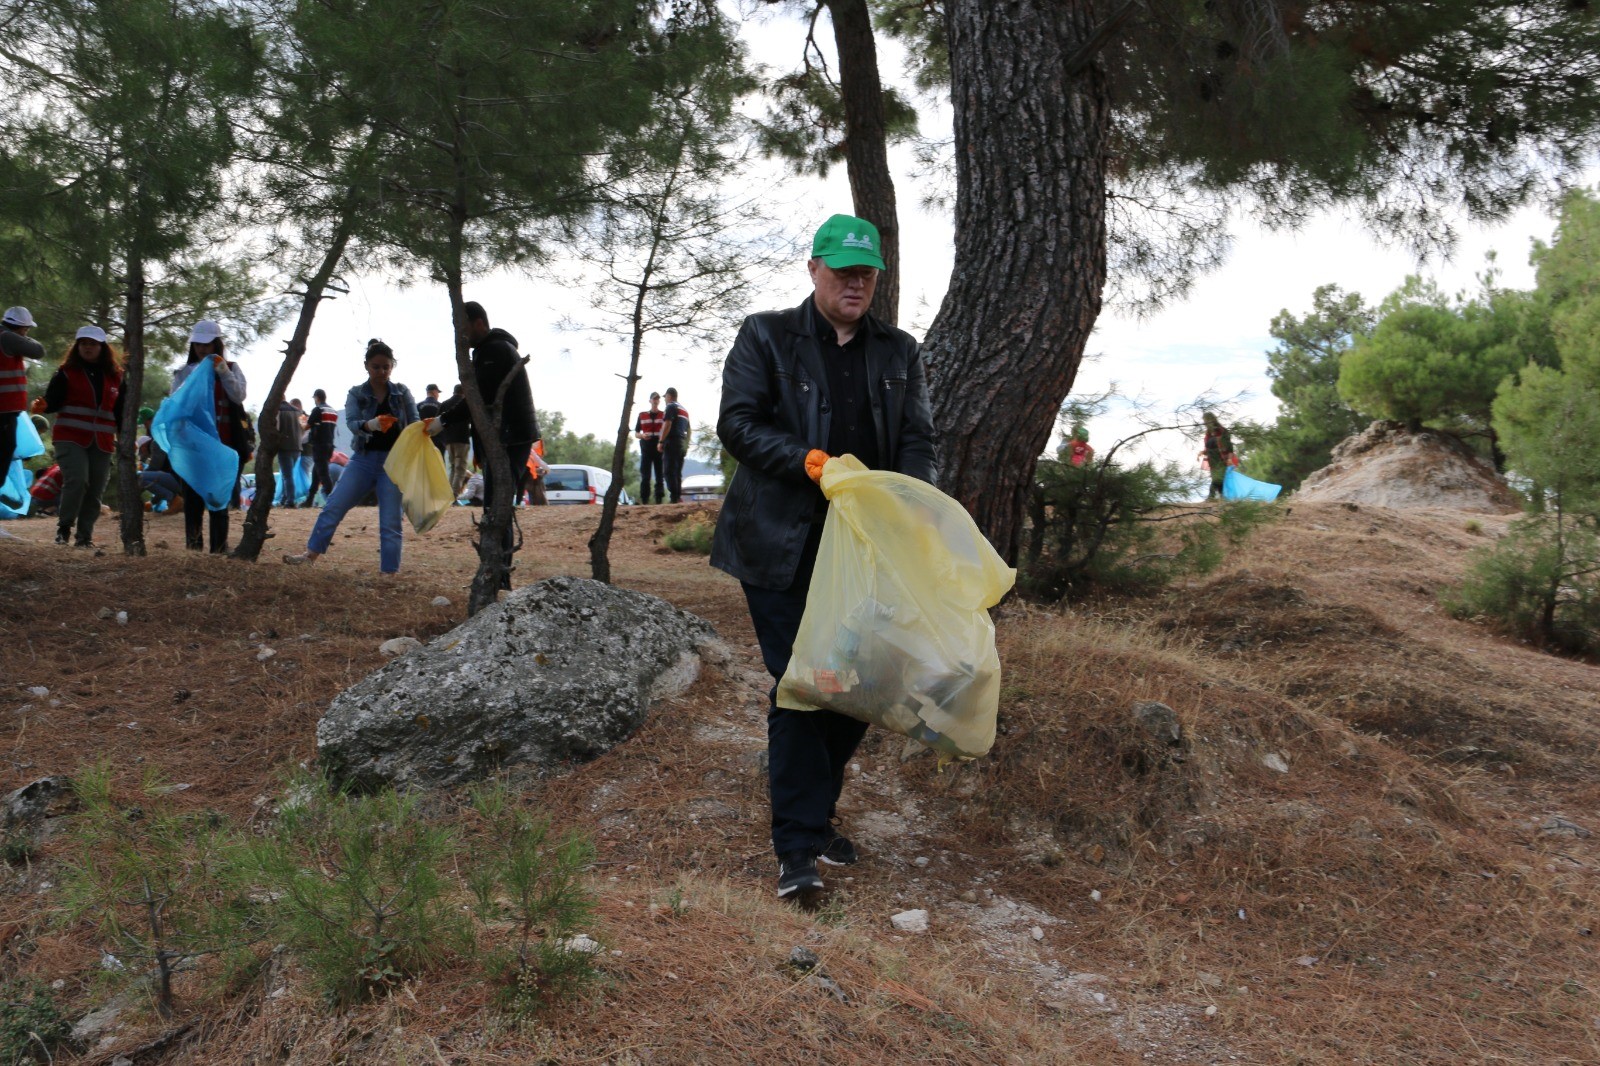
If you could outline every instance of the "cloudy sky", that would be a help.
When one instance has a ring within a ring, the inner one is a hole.
[[[1316,286],[1332,282],[1376,300],[1418,271],[1433,275],[1449,291],[1472,287],[1488,251],[1497,251],[1504,284],[1521,288],[1533,282],[1526,258],[1531,238],[1548,239],[1554,224],[1544,212],[1530,208],[1489,229],[1461,222],[1459,244],[1450,262],[1419,263],[1402,250],[1382,246],[1352,221],[1324,216],[1297,233],[1268,233],[1243,223],[1224,268],[1201,279],[1188,297],[1143,320],[1110,310],[1101,317],[1075,392],[1096,393],[1115,383],[1120,393],[1165,409],[1209,391],[1222,396],[1245,394],[1238,410],[1253,418],[1270,418],[1276,409],[1265,373],[1269,321],[1279,310],[1305,311]],[[505,272],[471,282],[466,296],[484,303],[494,323],[516,334],[530,361],[537,406],[565,414],[570,429],[609,438],[618,425],[628,348],[622,338],[557,328],[564,318],[584,316],[585,300],[573,287],[574,270],[557,262],[540,277]],[[393,346],[400,361],[395,376],[419,394],[432,381],[449,390],[455,379],[448,303],[442,287],[423,281],[355,272],[349,295],[324,305],[290,394],[309,400],[312,388],[323,387],[337,404],[348,387],[362,380],[361,357],[367,338],[380,335]],[[921,192],[909,149],[894,152],[902,232],[902,324],[920,337],[941,302],[953,260],[950,217],[918,208]],[[674,384],[697,422],[714,422],[723,345],[700,351],[647,350],[642,363],[642,394]],[[826,180],[792,178],[773,166],[753,179],[762,188],[776,187],[774,215],[805,240],[827,214],[852,210],[842,166]],[[801,32],[776,14],[748,33],[756,59],[777,66],[798,59]],[[263,398],[276,370],[288,331],[288,326],[238,353],[257,403]],[[747,310],[791,306],[809,291],[803,258]],[[1131,417],[1115,411],[1091,429],[1098,444],[1133,428]],[[1193,449],[1179,439],[1151,443],[1162,454],[1187,457]],[[924,118],[923,133],[937,137],[949,119],[935,112]],[[899,57],[891,44],[879,58],[886,71],[898,69]]]

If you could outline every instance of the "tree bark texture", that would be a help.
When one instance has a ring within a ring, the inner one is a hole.
[[[116,449],[120,532],[124,553],[131,556],[145,556],[142,495],[139,485],[137,456],[138,418],[145,358],[144,343],[144,306],[146,281],[143,257],[135,248],[128,256],[125,318],[126,332],[126,358],[122,387],[125,398],[119,423]]]
[[[841,94],[845,110],[847,169],[855,214],[875,224],[879,230],[886,270],[881,273],[871,311],[889,324],[897,323],[899,292],[898,220],[894,184],[888,161],[886,124],[873,27],[866,0],[827,0],[839,61]]]
[[[948,0],[945,7],[951,57],[957,187],[954,266],[950,286],[924,346],[941,449],[940,487],[963,504],[1003,557],[1015,562],[1038,458],[1047,445],[1062,403],[1070,391],[1101,304],[1106,275],[1106,168],[1111,105],[1104,77],[1093,63],[1071,78],[1065,65],[1095,30],[1097,5],[1089,0]]]
[[[286,347],[285,356],[267,396],[260,421],[256,466],[256,492],[244,521],[239,545],[232,553],[232,557],[256,562],[268,536],[269,518],[276,490],[275,461],[279,452],[287,446],[299,453],[299,441],[283,442],[278,439],[278,409],[307,347],[315,316],[332,278],[344,256],[349,237],[348,225],[340,225],[335,231],[316,271],[307,282],[295,328]]]

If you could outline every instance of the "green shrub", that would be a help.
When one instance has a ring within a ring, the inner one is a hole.
[[[663,541],[666,546],[676,551],[710,555],[714,530],[713,523],[698,515],[692,515],[681,521],[664,535]]]
[[[500,783],[474,788],[471,802],[485,829],[483,843],[474,850],[475,867],[469,879],[477,901],[479,915],[486,921],[512,921],[516,927],[513,944],[487,950],[484,961],[502,1004],[516,1014],[532,1014],[557,999],[575,994],[597,976],[591,953],[567,949],[564,942],[594,916],[594,899],[583,878],[596,857],[593,844],[575,831],[553,838],[549,821],[517,806],[510,792]]]
[[[1031,594],[1052,600],[1082,594],[1091,589],[1132,591],[1161,587],[1182,575],[1205,573],[1219,565],[1255,528],[1279,513],[1274,505],[1242,502],[1181,506],[1195,492],[1195,481],[1173,465],[1145,461],[1125,466],[1114,461],[1095,459],[1081,466],[1047,458],[1037,468],[1028,547],[1020,584]]]
[[[220,815],[209,811],[180,811],[171,801],[172,788],[152,777],[145,780],[139,805],[124,806],[113,798],[110,769],[103,764],[80,772],[72,784],[83,808],[72,826],[72,856],[62,869],[63,921],[74,922],[92,916],[108,951],[123,964],[101,972],[109,982],[126,982],[150,973],[157,1010],[164,1018],[173,1016],[173,975],[180,964],[203,957],[221,957],[225,975],[254,965],[252,946],[265,935],[260,909],[236,878],[244,856],[244,840]]]
[[[35,981],[9,980],[0,985],[0,1066],[21,1066],[25,1064],[54,1062],[54,1050],[70,1036],[71,1024],[61,1013],[48,989]]]
[[[1468,519],[1464,524],[1464,531],[1472,535],[1481,535],[1484,530],[1482,522],[1477,519]]]
[[[1513,522],[1505,538],[1474,552],[1461,585],[1440,595],[1443,605],[1455,617],[1483,617],[1512,633],[1559,650],[1583,653],[1600,651],[1600,537],[1592,526],[1579,524],[1556,514],[1529,515]]]
[[[322,779],[305,777],[296,781],[272,831],[252,848],[252,869],[262,892],[271,898],[278,931],[334,1004],[344,1006],[387,992],[454,951],[470,949],[472,931],[450,899],[453,882],[447,875],[459,853],[457,836],[448,828],[427,822],[414,798],[390,790],[352,798],[332,792]]]

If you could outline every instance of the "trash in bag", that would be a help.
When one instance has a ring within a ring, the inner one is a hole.
[[[14,458],[6,470],[0,470],[0,520],[25,517],[31,506],[32,498],[29,490],[35,476],[23,467],[23,461],[44,453],[44,444],[31,418],[25,413],[16,418]]]
[[[1260,481],[1250,478],[1231,466],[1225,473],[1223,483],[1223,495],[1225,500],[1245,500],[1263,502],[1275,501],[1281,491],[1281,486]]]
[[[21,460],[14,460],[9,464],[7,476],[0,483],[0,521],[25,517],[29,511],[32,500],[30,489],[34,479],[33,473],[24,467]]]
[[[167,455],[174,473],[201,496],[208,511],[227,510],[239,473],[239,452],[220,441],[215,420],[215,374],[209,358],[197,363],[177,391],[161,404],[152,421],[152,435]]]
[[[436,523],[455,501],[442,455],[428,436],[421,422],[415,422],[402,429],[385,462],[384,471],[401,493],[404,511],[417,533],[427,532]]]
[[[1001,677],[993,627],[987,611],[1012,588],[1016,572],[1004,563],[960,504],[925,482],[895,472],[867,470],[853,455],[830,459],[823,470],[822,491],[831,501],[799,631],[776,697],[780,706],[803,710],[830,709],[910,737],[948,758],[973,759],[988,752],[994,740]]]

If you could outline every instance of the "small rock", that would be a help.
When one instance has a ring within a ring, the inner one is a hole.
[[[401,656],[421,648],[422,642],[413,637],[403,636],[390,639],[382,643],[378,649],[380,653],[386,657],[393,658]]]
[[[1101,891],[1097,889],[1091,891],[1090,898],[1093,902],[1099,902],[1103,900],[1103,895]]]
[[[1295,961],[1296,964],[1303,967],[1314,967],[1319,961],[1319,957],[1308,955],[1299,957]]]
[[[1043,929],[1037,925],[1030,928],[1030,935],[1034,941],[1042,941],[1045,935]]]
[[[44,697],[49,695],[49,689],[44,686],[34,686],[27,689],[28,693],[35,697]]]
[[[926,868],[930,863],[930,859],[925,856],[919,856],[914,859],[914,865],[920,868]]]
[[[66,983],[64,979],[57,979],[50,984],[53,991],[61,991],[65,989]]]
[[[923,909],[914,909],[895,914],[891,918],[891,923],[894,929],[902,932],[919,933],[927,932],[929,928],[929,916],[927,911]]]
[[[1540,835],[1551,836],[1563,836],[1584,839],[1591,837],[1591,831],[1563,817],[1552,815],[1540,826]]]
[[[579,934],[572,937],[559,940],[557,946],[568,953],[577,954],[594,955],[599,953],[603,950],[601,945],[586,934]]]
[[[1174,710],[1165,704],[1154,701],[1137,701],[1132,706],[1131,711],[1135,720],[1145,732],[1153,738],[1169,745],[1181,744],[1181,725]]]
[[[125,626],[128,624],[129,618],[128,612],[124,611],[117,611],[114,617],[117,624],[121,626]]]
[[[430,601],[430,605],[434,607],[447,607],[451,606],[451,600],[445,596],[441,595],[435,597]]]
[[[962,893],[960,897],[961,901],[971,904],[976,904],[979,898],[977,892],[973,890],[967,890]]]
[[[1287,774],[1290,768],[1287,762],[1281,754],[1275,753],[1269,753],[1261,758],[1262,765],[1267,768],[1279,773]]]
[[[788,960],[788,965],[795,970],[802,973],[808,973],[814,969],[820,964],[820,960],[816,953],[804,947],[798,946],[791,950]]]
[[[110,607],[102,607],[97,613],[97,618],[103,620],[112,618],[114,613]]]
[[[110,1066],[134,1066],[134,1060],[124,1055],[118,1054],[111,1061]]]
[[[258,651],[256,656],[257,662],[265,662],[277,654],[274,648],[263,646]]]
[[[117,957],[107,952],[103,952],[100,961],[100,969],[110,972],[116,972],[124,970],[126,967]]]
[[[1218,1009],[1216,1005],[1210,1005],[1206,1007],[1204,1014],[1208,1017],[1213,1017],[1218,1013]]]

